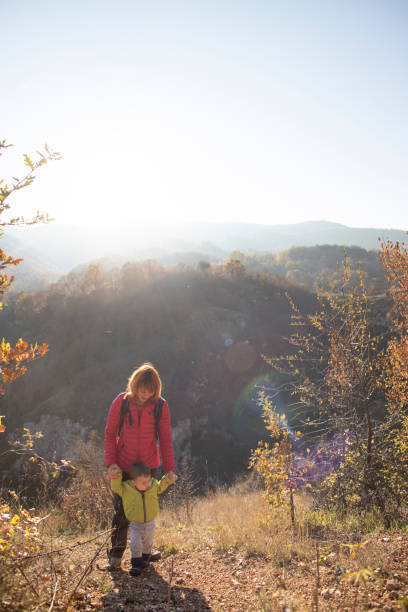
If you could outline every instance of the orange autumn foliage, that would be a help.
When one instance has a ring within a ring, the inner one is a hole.
[[[389,241],[383,245],[379,257],[384,266],[390,286],[389,291],[393,301],[393,307],[390,317],[396,331],[395,337],[389,342],[384,363],[384,371],[383,382],[388,403],[388,407],[391,412],[405,408],[408,403],[408,268],[408,252],[404,243],[393,243]]]
[[[13,381],[26,372],[26,367],[25,362],[32,361],[35,357],[45,355],[48,350],[48,345],[44,343],[40,345],[36,344],[29,344],[20,338],[17,343],[13,346],[3,338],[0,344],[0,394],[4,394],[5,390],[5,384]]]
[[[33,360],[38,356],[43,356],[49,348],[46,344],[29,344],[20,338],[13,347],[4,337],[0,344],[0,394],[4,394],[6,385],[25,373],[26,369],[26,363]],[[12,182],[9,186],[4,180],[0,178],[0,216],[9,211],[11,207],[8,199],[18,191],[32,184],[36,177],[34,172],[49,161],[61,159],[61,154],[52,151],[45,145],[45,154],[39,152],[37,161],[32,161],[28,155],[24,155],[24,164],[28,169],[24,177],[20,179],[13,177]],[[23,260],[9,255],[0,248],[0,295],[4,295],[10,287],[15,276],[8,276],[5,271],[8,266],[16,266]],[[30,225],[49,220],[47,216],[38,212],[32,219],[26,220],[20,216],[0,221],[0,227],[22,225]],[[4,140],[0,142],[0,154],[12,145],[7,145]],[[0,311],[4,305],[0,300]],[[0,432],[4,430],[4,425],[1,425]]]

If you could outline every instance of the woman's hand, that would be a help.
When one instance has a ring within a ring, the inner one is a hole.
[[[113,478],[118,475],[122,471],[118,465],[117,464],[113,464],[109,466],[107,471],[110,478]]]
[[[173,484],[178,478],[178,476],[173,472],[171,471],[167,473],[168,480],[170,484]]]

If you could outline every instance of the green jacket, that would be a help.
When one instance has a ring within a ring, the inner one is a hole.
[[[122,473],[111,479],[111,489],[122,498],[125,516],[130,521],[140,523],[148,522],[157,516],[159,511],[158,495],[165,491],[169,484],[167,475],[163,476],[160,481],[152,478],[151,486],[147,491],[141,492],[136,489],[130,480],[122,481]]]

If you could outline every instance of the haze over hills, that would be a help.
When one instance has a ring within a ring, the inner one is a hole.
[[[9,228],[3,240],[9,240],[8,252],[15,256],[22,257],[36,267],[42,280],[46,278],[50,281],[80,265],[103,258],[107,261],[120,265],[129,260],[156,259],[165,263],[179,263],[181,253],[196,253],[195,259],[202,257],[209,260],[224,259],[233,249],[244,252],[278,252],[294,246],[336,245],[349,246],[358,246],[368,249],[377,249],[380,240],[404,241],[407,233],[403,230],[375,228],[354,228],[326,221],[311,221],[289,225],[268,225],[228,222],[221,223],[147,224],[104,227],[88,227],[77,225],[65,225],[54,223],[26,228]],[[188,264],[195,258],[191,258],[183,263]],[[20,266],[20,273],[24,271]]]
[[[1,236],[1,247],[3,251],[17,259],[22,258],[23,260],[15,270],[10,271],[10,275],[15,275],[15,279],[12,285],[12,291],[34,291],[46,286],[51,282],[56,281],[63,273],[61,267],[55,264],[52,258],[47,254],[43,252],[39,252],[36,246],[31,247],[27,247],[21,235],[14,232],[11,235]],[[45,245],[39,245],[41,251]]]

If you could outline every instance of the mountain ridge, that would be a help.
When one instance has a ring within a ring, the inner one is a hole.
[[[284,225],[268,225],[239,222],[206,223],[190,222],[182,224],[131,224],[107,228],[76,225],[64,225],[55,223],[27,228],[8,228],[4,240],[10,239],[10,254],[37,261],[47,269],[53,268],[53,281],[57,271],[62,275],[76,267],[102,258],[120,256],[128,260],[141,259],[147,252],[152,259],[156,258],[155,250],[165,254],[195,252],[206,256],[225,258],[230,251],[239,250],[245,253],[279,252],[295,246],[337,245],[362,247],[366,249],[378,249],[380,240],[404,241],[407,233],[403,230],[382,228],[357,228],[322,220]]]

